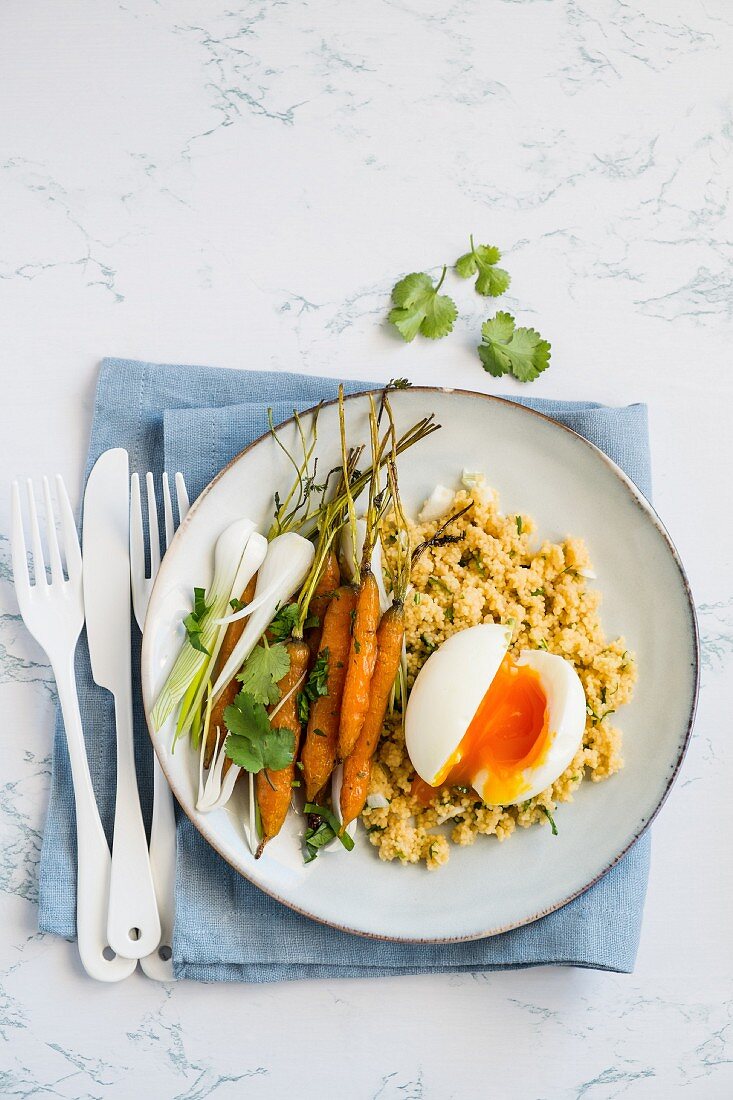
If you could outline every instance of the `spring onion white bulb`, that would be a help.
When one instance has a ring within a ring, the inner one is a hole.
[[[299,588],[308,574],[314,559],[315,551],[312,542],[293,532],[286,532],[273,538],[269,544],[265,558],[258,573],[253,605],[258,605],[250,615],[240,638],[212,688],[212,694],[215,699],[239,670],[266,630],[279,608],[288,601]]]
[[[232,587],[255,526],[250,519],[242,519],[228,526],[217,539],[214,556],[214,575],[206,596],[207,611],[202,620],[200,639],[203,647],[210,651],[215,642],[219,629],[215,622],[224,612],[229,601]],[[151,713],[152,725],[157,731],[171,715],[209,659],[206,653],[193,648],[186,639]]]

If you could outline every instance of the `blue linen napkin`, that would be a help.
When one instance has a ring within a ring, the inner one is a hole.
[[[636,958],[649,865],[650,839],[648,831],[613,869],[579,898],[536,922],[495,937],[464,943],[425,945],[373,940],[343,933],[299,915],[265,895],[226,864],[179,811],[174,966],[177,978],[258,982],[311,978],[376,976],[428,972],[485,971],[555,963],[630,973]],[[192,500],[230,459],[267,429],[266,409],[272,406],[276,422],[337,393],[338,380],[286,373],[235,371],[107,359],[102,365],[97,390],[85,479],[99,455],[108,447],[126,447],[134,471],[183,471]],[[39,928],[72,939],[75,935],[76,850],[72,783],[61,721],[57,716],[50,799],[39,873]],[[592,403],[520,398],[519,402],[549,415],[588,438],[622,467],[648,498],[651,494],[646,406],[611,408]],[[114,804],[114,723],[111,697],[93,683],[85,635],[77,651],[76,673],[92,778],[105,830],[110,838]],[[143,806],[149,820],[152,786],[152,759],[137,682],[140,642],[133,631],[133,672],[136,682],[136,758]],[[368,383],[344,382],[347,393],[369,388]]]

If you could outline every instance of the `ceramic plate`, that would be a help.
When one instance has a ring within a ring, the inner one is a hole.
[[[536,520],[541,537],[557,540],[571,534],[586,539],[602,593],[601,621],[609,638],[622,633],[637,657],[639,678],[633,702],[622,710],[617,721],[623,732],[625,768],[608,782],[582,785],[573,802],[558,807],[559,837],[546,828],[519,829],[505,844],[481,836],[471,848],[452,848],[450,862],[437,872],[381,861],[360,828],[355,851],[329,850],[308,866],[303,865],[299,835],[303,819],[291,813],[282,834],[269,844],[264,857],[255,863],[245,838],[246,792],[239,793],[226,808],[204,816],[195,811],[198,756],[184,743],[173,753],[161,737],[153,736],[155,749],[179,804],[209,843],[241,874],[285,904],[313,918],[356,933],[406,940],[442,941],[487,936],[531,921],[576,897],[613,866],[644,831],[661,806],[678,771],[690,733],[697,691],[697,632],[689,589],[677,553],[654,511],[626,477],[607,457],[578,435],[539,414],[502,399],[464,392],[416,388],[394,393],[393,402],[399,430],[433,411],[443,428],[400,460],[400,483],[405,504],[412,515],[437,483],[457,486],[463,467],[483,471],[499,492],[503,510],[527,512]],[[166,555],[151,597],[144,638],[142,669],[144,699],[149,710],[181,641],[181,617],[190,607],[191,588],[210,582],[213,544],[221,530],[244,513],[268,529],[274,488],[286,488],[292,479],[284,457],[268,435],[240,454],[197,499]],[[339,462],[337,408],[327,404],[318,418],[320,469],[327,469]],[[367,441],[367,400],[361,395],[347,399],[348,439]],[[294,425],[285,425],[283,439],[296,450]]]

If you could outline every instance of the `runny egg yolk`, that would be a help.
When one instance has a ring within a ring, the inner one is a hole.
[[[519,665],[507,654],[483,698],[459,745],[436,777],[434,785],[474,785],[481,773],[487,773],[481,793],[484,802],[490,805],[502,805],[517,799],[530,786],[521,773],[544,762],[552,741],[548,725],[547,700],[538,671],[524,665]]]

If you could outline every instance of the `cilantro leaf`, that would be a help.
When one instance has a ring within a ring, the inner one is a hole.
[[[290,667],[290,657],[286,646],[280,642],[271,646],[265,641],[263,645],[258,645],[249,656],[237,678],[242,685],[242,690],[252,696],[254,700],[265,705],[272,705],[280,699],[281,693],[277,683],[287,674]]]
[[[477,349],[485,370],[496,378],[509,373],[522,382],[528,382],[538,377],[549,365],[551,345],[534,330],[529,328],[515,327],[515,320],[509,313],[498,311],[494,318],[487,320],[482,326],[483,343]]]
[[[273,729],[264,706],[243,690],[236,697],[233,704],[225,708],[224,721],[229,732],[224,744],[225,753],[239,767],[254,773],[266,768],[272,771],[278,771],[292,763],[295,750],[295,733],[288,729]]]
[[[326,648],[320,651],[309,675],[304,688],[304,693],[309,701],[314,701],[318,696],[328,696],[329,650],[327,646]]]
[[[183,619],[183,623],[189,643],[196,651],[209,655],[209,651],[203,644],[201,637],[204,618],[210,609],[205,603],[205,588],[194,588],[194,603],[193,610]]]
[[[281,641],[286,638],[290,637],[297,621],[298,615],[298,607],[296,603],[291,603],[280,608],[277,612],[269,626],[268,631],[271,637],[277,641]]]
[[[307,802],[303,810],[310,820],[304,836],[305,849],[304,862],[309,863],[317,857],[319,849],[337,837],[348,852],[354,849],[354,842],[350,835],[345,831],[341,833],[341,826],[336,816],[329,807]]]
[[[411,273],[397,283],[392,290],[392,297],[395,307],[390,311],[388,319],[393,323],[406,341],[412,341],[419,332],[427,338],[436,339],[446,336],[452,329],[457,313],[456,305],[449,296],[437,294],[447,273],[444,266],[440,280],[435,287],[430,276],[424,273]]]
[[[489,245],[474,245],[473,235],[470,238],[471,250],[456,261],[455,270],[462,278],[467,278],[477,275],[475,286],[476,291],[483,296],[498,297],[508,289],[511,279],[508,273],[503,269],[496,266],[501,257],[500,251],[497,247]]]

